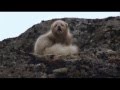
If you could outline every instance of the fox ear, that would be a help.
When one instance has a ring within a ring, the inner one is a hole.
[[[53,29],[54,23],[52,23],[50,27],[50,29]]]
[[[68,27],[68,23],[64,24],[67,26],[65,27]]]

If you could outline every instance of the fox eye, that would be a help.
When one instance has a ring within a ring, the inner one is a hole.
[[[57,27],[57,25],[56,23],[54,27]]]
[[[62,23],[61,26],[64,26]]]

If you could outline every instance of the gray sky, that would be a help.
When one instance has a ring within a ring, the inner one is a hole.
[[[0,41],[7,38],[15,37],[26,31],[26,30],[35,24],[40,23],[42,19],[43,20],[48,20],[56,18],[62,18],[66,17],[75,18],[87,18],[91,19],[100,18],[105,18],[111,16],[120,16],[120,12],[0,12]]]

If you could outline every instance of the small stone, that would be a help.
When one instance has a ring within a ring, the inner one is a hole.
[[[106,52],[110,54],[112,54],[116,53],[116,52],[110,49],[109,48]]]
[[[46,68],[46,66],[44,64],[40,63],[38,64],[36,64],[34,68],[35,71],[39,72],[40,71],[45,72]]]
[[[41,78],[47,78],[47,74],[46,73],[42,73],[41,76]]]
[[[35,78],[47,78],[47,74],[43,72],[35,72]]]
[[[55,75],[54,74],[50,74],[49,73],[48,78],[55,78]]]
[[[69,68],[60,68],[59,69],[55,69],[54,68],[53,73],[67,73],[68,69]]]

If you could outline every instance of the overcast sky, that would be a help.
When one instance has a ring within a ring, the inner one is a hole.
[[[72,17],[77,18],[87,18],[91,19],[100,18],[105,18],[111,16],[120,16],[120,12],[0,12],[0,41],[7,38],[15,37],[26,31],[26,30],[35,24],[40,23],[42,19],[43,20],[48,20],[56,18],[62,18],[67,17],[74,18]]]

